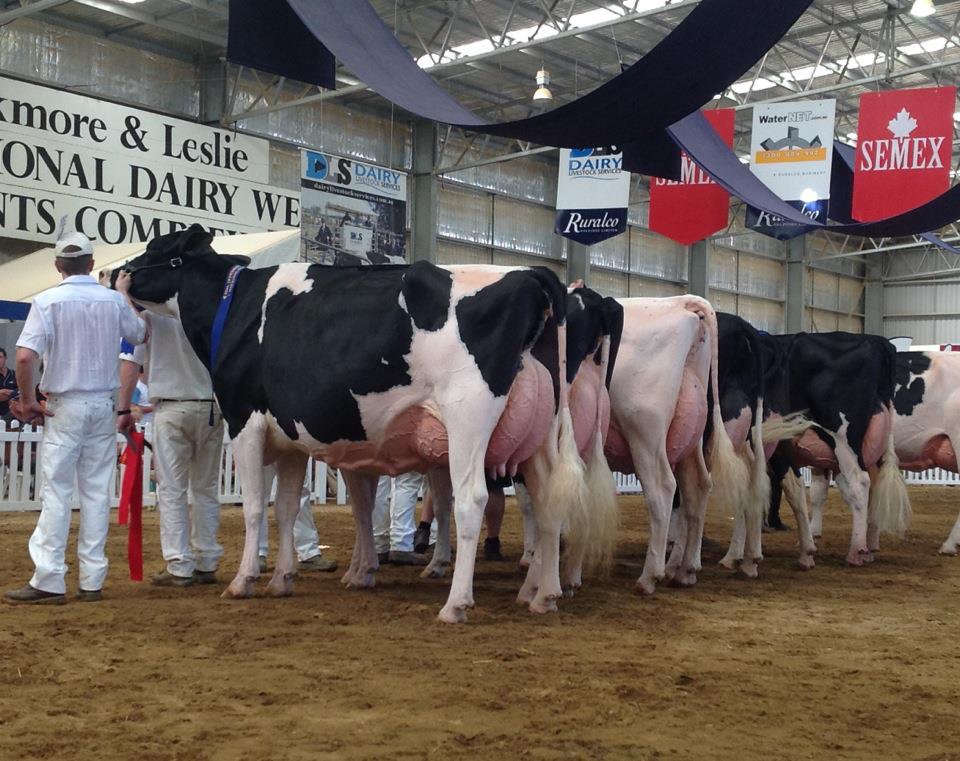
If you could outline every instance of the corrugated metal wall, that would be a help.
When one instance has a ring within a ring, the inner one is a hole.
[[[938,284],[889,284],[884,287],[884,334],[889,337],[898,336],[912,336],[915,343],[924,344],[960,343],[960,284],[954,283]]]

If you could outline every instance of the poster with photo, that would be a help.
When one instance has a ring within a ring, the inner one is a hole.
[[[406,173],[357,160],[311,150],[301,150],[301,260],[320,264],[342,266],[400,263],[406,263],[405,239],[407,180]]]

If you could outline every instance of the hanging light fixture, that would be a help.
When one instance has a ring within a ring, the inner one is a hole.
[[[914,0],[909,13],[913,16],[920,18],[931,16],[937,11],[932,0]]]
[[[545,68],[541,68],[536,75],[537,88],[533,95],[533,101],[553,101],[553,95],[548,86],[550,81],[549,73]]]

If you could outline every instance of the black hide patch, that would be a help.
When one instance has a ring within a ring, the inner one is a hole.
[[[537,278],[531,276],[531,271],[514,271],[508,273],[500,280],[459,301],[455,307],[461,338],[475,361],[487,386],[495,396],[503,396],[507,394],[520,368],[521,354],[527,348],[532,346],[540,333],[546,311],[554,307]]]
[[[903,352],[896,355],[896,362],[894,406],[898,415],[905,416],[911,415],[915,407],[922,402],[925,391],[925,380],[921,377],[916,377],[910,382],[911,376],[922,376],[929,368],[931,364],[930,358],[921,352]]]
[[[403,279],[402,292],[407,311],[418,329],[433,331],[441,329],[447,321],[452,281],[452,273],[433,266],[426,266],[422,261],[411,265]]]
[[[624,323],[624,313],[622,305],[613,298],[605,297],[601,306],[607,332],[610,336],[610,346],[607,375],[605,381],[606,387],[609,389],[621,341]]]

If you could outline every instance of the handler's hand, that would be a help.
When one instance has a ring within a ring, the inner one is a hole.
[[[135,430],[135,421],[130,413],[123,415],[119,415],[117,418],[117,431],[125,436],[127,436]]]
[[[125,270],[121,270],[116,279],[115,284],[115,289],[120,293],[129,299],[129,289],[132,281],[132,277],[129,272]]]
[[[21,398],[10,401],[10,410],[12,414],[24,423],[31,424],[36,421],[42,422],[44,416],[54,417],[53,413],[47,410],[45,403],[34,400],[26,401]]]
[[[0,389],[0,402],[5,402],[9,400],[14,393],[12,389]]]

